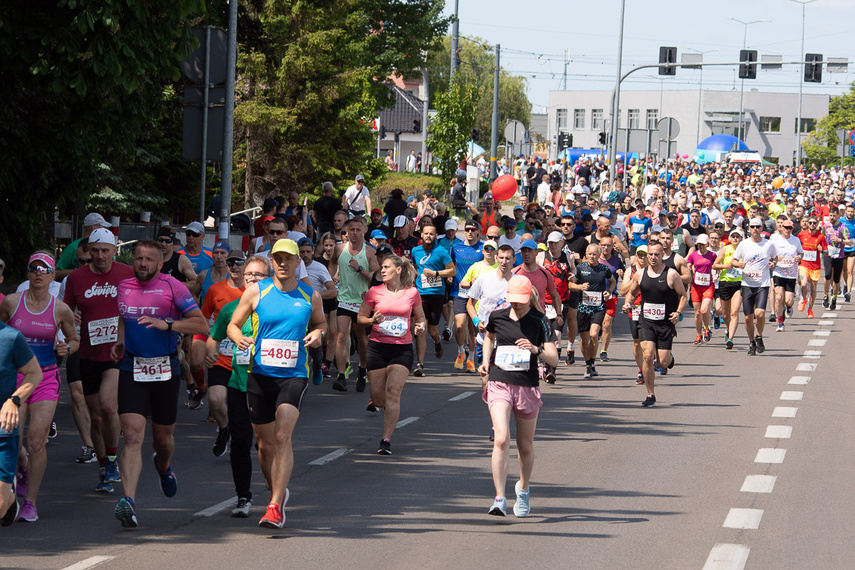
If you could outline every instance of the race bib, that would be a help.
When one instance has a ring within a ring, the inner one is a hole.
[[[635,305],[632,307],[631,314],[631,319],[634,321],[638,321],[641,313],[641,306],[639,305]]]
[[[804,250],[803,260],[805,261],[812,262],[816,262],[817,260],[817,251],[815,250],[806,250],[805,252]]]
[[[711,285],[711,274],[705,273],[697,273],[697,271],[694,275],[694,283],[699,286],[705,287]]]
[[[172,370],[169,356],[164,356],[160,357],[152,357],[148,358],[140,357],[134,357],[133,379],[137,382],[156,382],[167,381],[172,378]]]
[[[421,277],[421,284],[423,289],[430,289],[439,288],[443,286],[443,278],[438,276],[429,276],[422,274]]]
[[[497,346],[495,357],[495,364],[504,371],[525,371],[529,370],[532,353],[529,350],[520,348],[516,346]]]
[[[263,339],[261,343],[260,359],[261,365],[279,368],[292,368],[296,367],[299,354],[299,342],[295,340]]]
[[[749,280],[757,281],[761,281],[763,277],[763,271],[752,270],[750,271],[745,271],[743,276]]]
[[[632,232],[638,234],[643,234],[645,230],[645,224],[635,223],[633,224],[632,225]]]
[[[726,276],[731,279],[741,279],[743,273],[741,268],[731,268],[726,270]]]
[[[89,322],[88,327],[90,345],[95,346],[108,343],[114,343],[117,339],[118,322],[119,316],[91,321]]]
[[[235,352],[234,360],[234,364],[244,366],[248,366],[250,363],[250,349],[248,348],[242,351],[239,350]]]
[[[219,354],[228,357],[232,357],[234,353],[235,343],[229,339],[225,339],[220,343],[219,350]]]
[[[545,310],[545,316],[549,319],[553,319],[557,318],[557,312],[554,306],[552,305],[546,305]]]
[[[643,314],[646,320],[659,321],[666,319],[666,311],[665,304],[643,303]]]
[[[791,269],[794,265],[794,258],[790,257],[785,257],[787,258],[780,259],[777,264],[777,267],[783,269]]]
[[[841,254],[841,247],[829,246],[828,249],[828,253],[831,258],[839,258]]]
[[[409,331],[409,320],[407,317],[397,316],[392,316],[390,317],[386,317],[379,325],[379,331],[383,334],[394,337],[402,337]]]
[[[599,306],[603,304],[603,292],[582,291],[582,304],[588,306]]]
[[[353,312],[358,313],[361,307],[361,304],[352,303],[338,302],[338,308]]]
[[[464,289],[466,288],[459,287],[458,292],[458,297],[460,298],[464,298],[468,299],[469,297],[469,289]]]

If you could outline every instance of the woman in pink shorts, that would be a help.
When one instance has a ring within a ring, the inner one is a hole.
[[[494,433],[494,445],[492,455],[492,471],[496,494],[494,502],[488,513],[497,516],[506,516],[505,489],[509,466],[509,428],[511,413],[515,416],[517,432],[516,440],[520,465],[520,480],[515,484],[516,500],[513,513],[520,518],[529,514],[529,483],[534,461],[533,443],[539,409],[542,405],[537,362],[539,357],[546,365],[554,367],[559,364],[555,343],[550,341],[550,329],[544,314],[540,313],[537,295],[528,278],[517,274],[508,281],[506,300],[511,306],[493,312],[488,320],[483,348],[484,359],[478,371],[487,380],[483,398],[489,407]]]
[[[709,235],[701,234],[696,237],[696,249],[685,259],[692,272],[691,297],[695,313],[695,321],[697,336],[693,344],[699,345],[703,342],[709,342],[712,336],[710,328],[711,312],[714,300],[715,284],[712,272],[712,265],[716,258],[716,253],[709,249]]]
[[[17,495],[26,497],[17,520],[35,522],[38,518],[36,504],[37,496],[46,467],[47,457],[45,446],[59,396],[60,378],[56,356],[64,356],[77,350],[79,344],[71,309],[50,294],[49,287],[55,276],[55,261],[48,252],[37,252],[29,258],[27,272],[29,287],[26,291],[7,296],[0,304],[0,320],[23,333],[43,372],[42,381],[20,408],[19,425],[23,427],[29,417],[26,448],[22,446],[19,452],[17,483]],[[57,341],[57,333],[61,329],[66,341]],[[24,376],[19,373],[18,380],[19,387]]]

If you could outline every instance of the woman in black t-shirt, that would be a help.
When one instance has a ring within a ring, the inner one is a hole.
[[[533,441],[539,409],[542,405],[537,361],[539,357],[546,365],[554,367],[559,364],[556,345],[550,341],[550,329],[545,317],[539,310],[537,295],[528,278],[516,274],[508,282],[506,300],[509,306],[495,311],[489,316],[483,348],[484,358],[478,372],[487,380],[483,398],[489,407],[494,433],[494,446],[492,454],[493,479],[496,491],[494,502],[488,513],[492,515],[506,516],[506,502],[504,494],[509,464],[509,424],[512,411],[515,417],[517,432],[516,440],[520,465],[520,480],[515,484],[516,500],[513,513],[520,518],[529,514],[529,483],[534,461]]]

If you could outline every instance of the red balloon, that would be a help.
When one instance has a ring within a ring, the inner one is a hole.
[[[494,201],[503,201],[512,198],[516,192],[518,187],[516,179],[511,175],[506,174],[498,177],[493,183],[491,190]]]

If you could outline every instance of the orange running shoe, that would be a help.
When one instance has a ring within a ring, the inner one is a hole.
[[[463,370],[465,366],[465,363],[466,357],[464,353],[458,353],[457,357],[454,364],[454,368],[459,370]]]
[[[804,299],[799,300],[798,309],[799,312],[803,312],[805,308],[806,304],[806,300]]]
[[[808,309],[808,315],[807,315],[809,319],[813,319],[814,318],[814,314],[812,310],[813,309]]]

